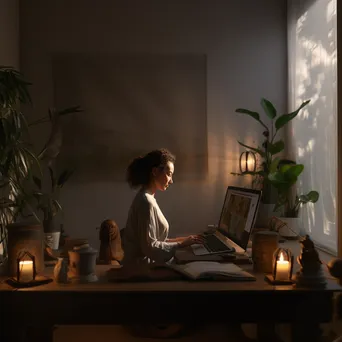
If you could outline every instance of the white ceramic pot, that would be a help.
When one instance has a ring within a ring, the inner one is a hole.
[[[293,218],[294,217],[278,217],[279,219],[285,223],[285,225],[280,228],[279,231],[279,235],[285,238],[290,239],[296,239],[301,234],[302,226],[302,222],[301,218],[297,217]]]
[[[59,246],[59,244],[60,236],[61,232],[46,232],[45,235],[45,245],[53,250],[58,250]]]

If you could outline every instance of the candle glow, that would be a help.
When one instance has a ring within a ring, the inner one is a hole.
[[[289,261],[285,260],[284,261],[284,257],[283,252],[281,252],[279,258],[279,260],[277,260],[276,273],[276,280],[288,280],[289,276],[289,269],[290,265]]]
[[[19,262],[20,280],[22,282],[28,282],[33,280],[33,261],[31,260],[27,260],[25,261],[21,261]]]

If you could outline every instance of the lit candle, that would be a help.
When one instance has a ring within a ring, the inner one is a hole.
[[[288,280],[289,276],[289,269],[290,265],[289,261],[284,260],[284,257],[282,251],[280,254],[279,260],[277,260],[276,276],[276,280]]]
[[[33,280],[33,261],[31,260],[27,260],[25,261],[20,261],[19,264],[20,278],[20,282],[28,282]]]

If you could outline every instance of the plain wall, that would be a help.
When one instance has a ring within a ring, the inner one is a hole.
[[[19,0],[0,0],[0,66],[11,66],[19,68],[19,43],[20,45],[19,36]]]
[[[217,223],[228,183],[250,185],[249,180],[231,176],[230,172],[238,172],[238,159],[242,151],[236,139],[249,143],[260,143],[262,128],[250,118],[235,113],[236,108],[240,107],[261,111],[260,98],[265,97],[273,102],[279,110],[285,112],[287,105],[287,54],[286,31],[286,1],[272,0],[223,0],[135,1],[91,0],[57,1],[32,0],[20,2],[20,33],[21,69],[33,84],[31,90],[34,106],[25,110],[33,120],[46,115],[48,107],[54,104],[54,95],[51,57],[57,53],[118,53],[205,54],[207,59],[207,114],[208,174],[204,181],[177,182],[177,165],[176,163],[175,183],[170,189],[157,195],[157,199],[170,224],[172,236],[203,230],[207,224]],[[88,237],[93,246],[98,247],[97,227],[103,219],[110,217],[116,220],[121,228],[125,225],[128,211],[134,192],[123,182],[91,182],[80,185],[71,181],[62,189],[61,202],[64,207],[63,219],[66,232],[73,237]],[[31,132],[37,148],[41,148],[49,133],[47,127],[39,127]]]

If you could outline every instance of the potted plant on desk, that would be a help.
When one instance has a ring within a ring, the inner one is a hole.
[[[60,236],[60,228],[56,226],[55,220],[56,214],[62,210],[62,206],[59,201],[59,193],[61,189],[73,173],[73,170],[65,170],[56,177],[56,162],[61,150],[63,139],[62,118],[68,115],[83,112],[79,105],[59,110],[52,108],[49,109],[48,115],[31,123],[30,126],[39,124],[50,123],[51,129],[49,137],[44,147],[38,155],[39,160],[43,170],[43,177],[41,178],[37,176],[33,178],[37,188],[33,192],[33,196],[37,201],[36,207],[43,215],[43,227],[44,227],[46,251],[50,251],[50,249],[57,249]],[[42,179],[48,173],[48,182]]]
[[[268,226],[268,221],[270,217],[275,215],[274,210],[275,203],[277,203],[277,188],[273,185],[277,184],[271,180],[268,176],[277,170],[278,165],[296,164],[292,161],[278,156],[285,150],[285,144],[283,140],[278,137],[280,130],[285,126],[298,115],[298,114],[311,100],[303,102],[294,112],[278,115],[276,108],[269,100],[262,98],[261,105],[267,118],[272,122],[268,126],[261,117],[261,115],[257,112],[241,108],[236,109],[237,113],[248,115],[258,122],[263,127],[263,136],[261,146],[251,146],[239,141],[238,142],[241,146],[256,154],[259,160],[259,167],[254,171],[250,171],[231,174],[242,176],[249,175],[253,177],[253,187],[257,189],[261,189],[263,192],[256,225],[257,228]]]
[[[60,236],[61,232],[60,228],[56,225],[55,218],[57,214],[63,210],[61,205],[59,201],[59,196],[60,190],[64,185],[73,173],[73,171],[67,170],[64,171],[57,177],[51,167],[49,167],[50,179],[49,189],[44,191],[42,184],[42,180],[38,177],[34,176],[34,181],[38,189],[38,190],[33,192],[33,196],[36,198],[37,202],[36,209],[41,212],[43,216],[43,225],[45,237],[45,241],[46,247],[54,250],[58,249]]]
[[[277,190],[277,201],[274,207],[274,211],[279,213],[280,219],[286,224],[279,232],[280,235],[287,238],[297,238],[301,231],[299,215],[299,211],[302,205],[310,202],[315,204],[319,198],[319,193],[313,190],[308,192],[307,194],[298,195],[294,187],[298,179],[299,175],[304,171],[304,164],[292,164],[277,165],[276,169],[269,174],[268,178],[270,182]]]

